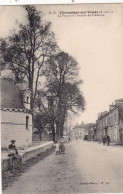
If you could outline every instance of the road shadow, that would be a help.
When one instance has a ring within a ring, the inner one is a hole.
[[[53,153],[55,150],[55,146],[53,146],[49,149],[48,149],[40,154],[37,155],[37,157],[32,158],[23,163],[23,168],[15,169],[13,173],[9,172],[11,171],[3,172],[2,175],[2,190],[5,190],[6,188],[11,186],[14,182],[15,181],[16,181],[18,177],[22,175],[22,173],[26,172],[28,168],[37,163],[41,160],[42,160],[46,157]]]

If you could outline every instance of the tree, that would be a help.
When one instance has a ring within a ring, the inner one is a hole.
[[[83,112],[85,109],[85,100],[83,94],[80,90],[78,86],[78,83],[72,83],[66,82],[62,87],[62,95],[59,100],[59,96],[57,92],[59,91],[59,87],[56,83],[50,83],[50,90],[48,90],[48,92],[51,91],[51,95],[55,97],[53,97],[54,102],[53,103],[54,115],[54,119],[56,123],[57,127],[57,131],[61,137],[62,135],[63,137],[63,129],[65,121],[71,111],[73,114],[77,114],[79,110],[80,111]],[[53,93],[54,91],[54,95]]]
[[[38,119],[40,119],[40,122],[42,119],[42,123],[44,120],[46,125],[46,123],[49,124],[51,131],[52,129],[53,140],[55,143],[55,125],[54,127],[55,119],[55,110],[54,97],[50,95],[49,97],[49,92],[47,91],[38,90],[37,93],[36,101],[35,104],[37,109],[38,109],[37,111],[39,116],[38,117]],[[36,122],[39,123],[38,121]],[[40,116],[40,118],[39,117]]]
[[[48,61],[48,65],[46,71],[48,92],[49,92],[51,96],[54,96],[54,100],[55,104],[57,104],[55,112],[56,112],[56,116],[55,120],[57,127],[57,131],[59,131],[60,136],[63,136],[63,128],[66,116],[67,116],[68,111],[73,111],[71,112],[76,113],[74,109],[76,109],[75,108],[79,110],[84,111],[85,105],[85,101],[83,95],[80,91],[78,85],[82,82],[78,81],[78,65],[75,59],[67,54],[68,53],[61,52],[51,57],[50,57]]]
[[[35,114],[34,115],[34,119],[33,117],[34,121],[33,119],[34,125],[34,127],[38,129],[38,133],[40,136],[40,140],[42,140],[41,134],[44,132],[44,128],[48,122],[48,118],[46,114],[45,113],[40,111],[41,112],[39,112]]]
[[[31,92],[31,108],[33,112],[37,91],[39,78],[39,77],[43,75],[42,68],[43,66],[51,55],[54,54],[57,48],[56,42],[54,37],[54,33],[50,30],[51,28],[51,23],[49,22],[43,22],[41,12],[37,11],[35,7],[33,6],[27,5],[23,7],[26,11],[27,20],[27,24],[23,25],[21,23],[19,32],[12,35],[5,39],[1,39],[1,55],[2,53],[1,65],[7,63],[11,66],[10,67],[15,74],[17,82],[19,80],[23,81],[21,80],[25,79],[28,80],[29,86],[29,88]]]

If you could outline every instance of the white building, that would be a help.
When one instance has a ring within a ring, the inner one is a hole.
[[[84,124],[83,121],[80,125],[76,124],[73,129],[73,137],[76,139],[80,139],[84,140],[85,133],[84,130]]]
[[[29,90],[20,90],[20,88],[18,86],[6,79],[1,79],[1,143],[2,141],[1,146],[4,147],[8,147],[12,138],[16,140],[16,145],[19,147],[27,146],[32,143],[32,115],[30,109],[30,94]]]

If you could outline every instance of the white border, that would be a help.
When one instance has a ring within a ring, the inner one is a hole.
[[[24,4],[22,5],[27,4],[73,4],[88,3],[123,3],[123,0],[0,0],[0,5],[20,5]]]

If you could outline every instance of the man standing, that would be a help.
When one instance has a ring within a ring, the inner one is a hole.
[[[14,169],[14,160],[18,161],[17,162],[17,164],[19,164],[21,168],[22,166],[22,157],[19,155],[16,147],[15,144],[16,141],[13,139],[12,141],[11,139],[11,144],[9,146],[9,152],[8,156],[10,157],[10,163],[12,172]]]
[[[103,142],[104,147],[106,142],[106,137],[104,136],[103,137],[103,141],[102,139]]]
[[[70,134],[69,136],[69,142],[71,139]]]
[[[107,136],[107,146],[109,146],[110,140],[110,138],[108,134]]]

